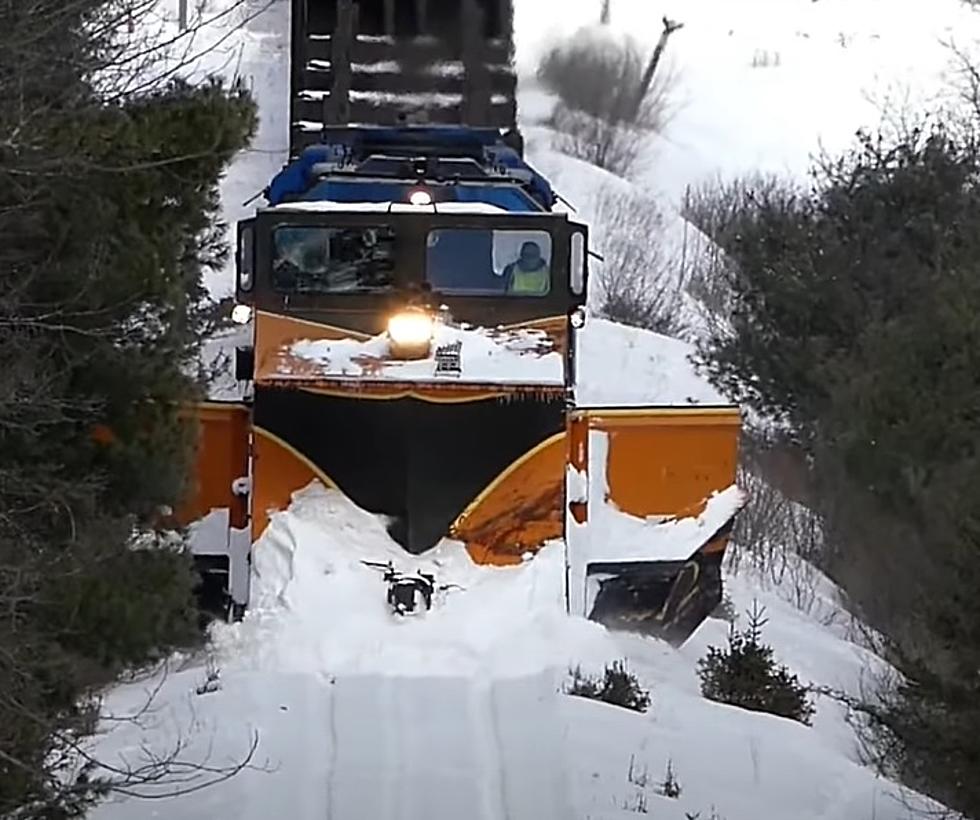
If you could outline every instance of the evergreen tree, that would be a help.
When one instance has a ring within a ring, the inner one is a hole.
[[[748,627],[744,630],[736,630],[733,623],[730,627],[727,648],[709,647],[706,656],[699,661],[698,668],[702,693],[707,698],[750,710],[765,712],[795,720],[808,725],[812,717],[814,710],[808,699],[808,689],[784,666],[776,663],[773,649],[762,641],[762,629],[766,621],[760,608],[754,608],[748,615]]]
[[[727,254],[726,278],[732,308],[730,327],[704,347],[714,381],[756,408],[783,416],[809,457],[813,494],[829,533],[826,567],[863,617],[888,638],[888,655],[909,681],[883,711],[873,710],[891,739],[887,754],[909,783],[974,816],[980,815],[980,783],[972,774],[980,755],[980,683],[975,672],[980,666],[980,522],[976,500],[980,479],[980,164],[977,137],[938,126],[915,129],[897,139],[865,136],[847,155],[816,170],[809,192],[783,187],[728,189],[725,207],[701,208],[701,214],[729,214],[725,219],[702,221]]]
[[[200,346],[219,316],[202,285],[202,272],[225,260],[217,188],[221,173],[254,132],[255,109],[245,93],[212,80],[197,86],[177,80],[149,86],[137,94],[110,93],[105,77],[137,64],[125,41],[131,5],[124,0],[27,0],[0,6],[0,380],[0,816],[77,817],[103,789],[101,784],[57,776],[72,738],[91,729],[96,716],[92,696],[124,667],[149,662],[200,638],[192,592],[195,580],[189,557],[152,534],[152,522],[162,507],[178,503],[188,474],[192,430],[181,420],[181,405],[203,396],[204,376],[197,364]],[[146,533],[137,549],[133,534]]]

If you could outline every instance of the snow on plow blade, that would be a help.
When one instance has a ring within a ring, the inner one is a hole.
[[[684,642],[720,602],[722,595],[721,564],[735,518],[746,496],[734,485],[741,416],[736,408],[622,408],[577,410],[571,414],[566,537],[568,548],[568,590],[570,611],[615,628],[655,635],[677,645]]]

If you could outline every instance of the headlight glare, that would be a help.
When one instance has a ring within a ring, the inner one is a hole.
[[[403,358],[422,358],[428,355],[434,334],[435,324],[433,317],[426,311],[418,309],[406,309],[395,314],[389,319],[387,329],[393,355]]]

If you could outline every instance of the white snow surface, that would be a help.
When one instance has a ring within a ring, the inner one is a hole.
[[[685,26],[670,37],[664,59],[677,80],[669,103],[673,114],[663,138],[653,141],[641,183],[677,204],[688,184],[719,174],[726,176],[755,171],[785,173],[802,179],[813,156],[823,149],[836,153],[851,144],[856,130],[890,122],[881,107],[888,101],[899,110],[890,112],[891,123],[904,105],[913,110],[934,107],[941,98],[948,103],[951,56],[943,40],[967,46],[980,39],[980,17],[960,0],[935,0],[925,16],[919,3],[878,0],[749,0],[686,0],[682,4],[657,0],[612,0],[611,35],[633,37],[647,54],[661,34],[664,14]],[[598,21],[599,4],[593,0],[516,0],[515,35],[521,112],[526,124],[543,112],[540,90],[534,78],[538,57],[550,44]]]
[[[210,693],[196,694],[207,673],[200,657],[172,664],[169,673],[112,690],[104,706],[113,717],[92,749],[109,765],[138,765],[181,744],[180,761],[222,767],[243,759],[254,737],[259,743],[250,768],[190,795],[167,797],[175,788],[204,784],[209,775],[198,771],[182,784],[162,782],[138,790],[157,799],[114,797],[93,811],[94,818],[297,818],[438,820],[468,817],[519,820],[621,819],[635,816],[632,806],[645,801],[654,817],[684,820],[687,813],[759,820],[899,820],[906,816],[896,787],[857,763],[854,737],[839,706],[821,700],[813,727],[706,701],[699,694],[694,664],[708,643],[721,644],[728,624],[709,620],[680,652],[652,639],[618,633],[564,613],[564,546],[555,542],[520,567],[475,567],[459,544],[446,542],[418,559],[404,554],[388,537],[380,520],[354,507],[342,496],[315,484],[296,494],[290,510],[276,514],[255,551],[252,580],[255,605],[240,624],[214,626],[211,664],[220,671]],[[740,610],[756,597],[768,607],[768,632],[780,658],[810,681],[854,690],[869,659],[868,653],[741,576],[729,588]],[[652,694],[652,707],[642,714],[562,694],[569,664],[593,673],[623,657]],[[432,572],[452,588],[439,593],[432,612],[400,620],[386,610],[382,573],[363,564],[365,560]],[[676,801],[658,794],[668,759],[683,789]],[[140,711],[151,695],[154,705],[134,722],[119,720]]]
[[[435,322],[432,351],[447,345],[460,344],[460,376],[437,375],[434,355],[418,360],[401,360],[390,358],[390,345],[386,335],[380,335],[367,340],[300,340],[290,346],[292,356],[317,363],[318,377],[353,377],[366,376],[381,381],[444,381],[453,377],[464,382],[560,385],[564,383],[564,360],[559,353],[551,351],[547,335],[542,331],[528,329],[494,330],[459,327]],[[547,352],[542,352],[544,344],[548,346]]]
[[[578,335],[575,402],[582,407],[621,406],[625,405],[662,406],[729,405],[729,401],[698,374],[692,359],[694,348],[687,342],[602,319],[590,318]]]
[[[595,408],[637,405],[659,407],[725,406],[731,403],[699,375],[692,360],[694,348],[686,342],[602,319],[590,318],[577,335],[576,405],[582,408]],[[564,383],[563,359],[557,352],[539,352],[546,339],[544,332],[531,329],[497,330],[454,326],[436,322],[433,348],[461,342],[462,373],[459,378],[463,382],[555,385]],[[389,341],[384,334],[365,340],[300,340],[292,344],[289,352],[295,357],[317,363],[317,376],[335,378],[368,376],[382,381],[432,381],[447,378],[435,375],[435,359],[431,356],[423,360],[401,361],[390,358]]]
[[[588,524],[592,531],[601,537],[594,539],[587,556],[588,562],[644,562],[653,560],[674,561],[687,560],[712,536],[735,515],[745,502],[745,495],[737,486],[731,486],[709,497],[704,513],[695,517],[661,519],[657,517],[641,519],[618,510],[609,501],[599,507],[604,511]]]
[[[401,202],[335,202],[318,200],[284,202],[266,210],[279,211],[325,212],[390,213],[431,212],[451,214],[496,214],[507,213],[502,209],[489,203],[475,202],[447,202],[424,206]]]

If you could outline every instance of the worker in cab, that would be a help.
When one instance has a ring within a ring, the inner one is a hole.
[[[522,244],[518,259],[505,267],[506,292],[517,295],[543,295],[549,292],[550,286],[550,265],[544,257],[539,245],[533,241],[527,241]]]

